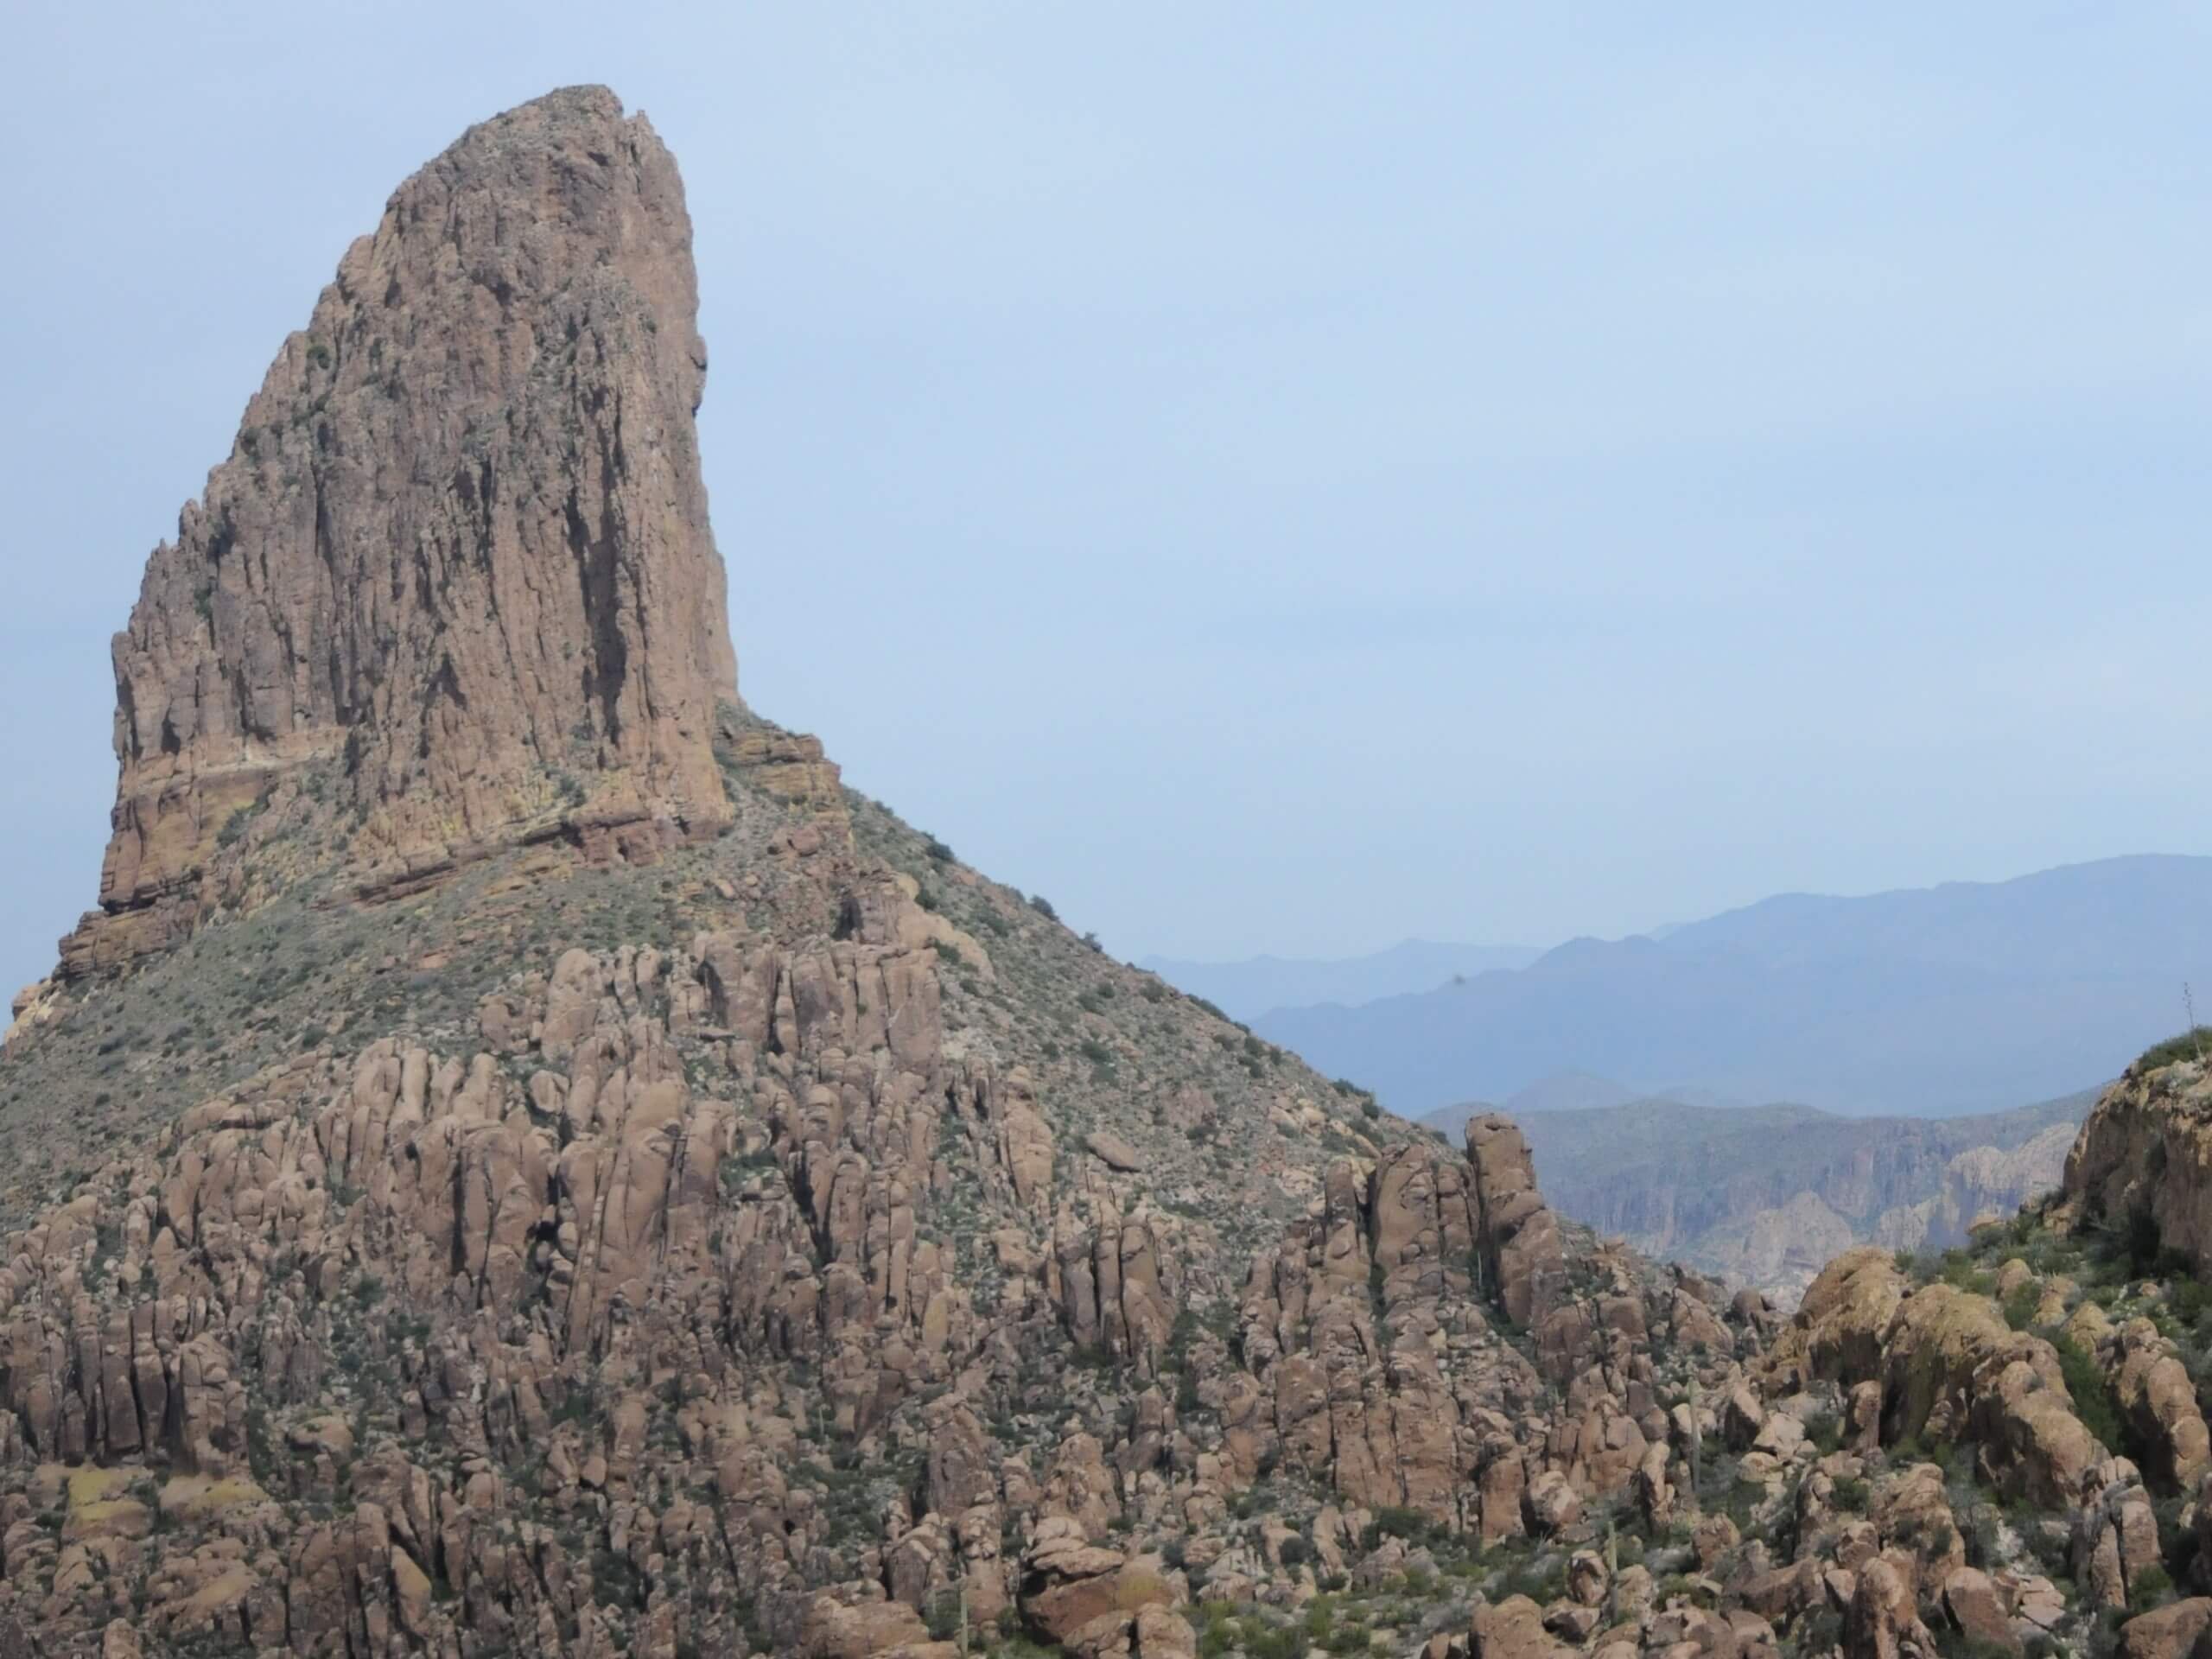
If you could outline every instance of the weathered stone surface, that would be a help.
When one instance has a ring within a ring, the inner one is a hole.
[[[1841,1650],[1847,1659],[1930,1659],[1936,1651],[1936,1641],[1918,1617],[1913,1596],[1912,1578],[1887,1556],[1876,1556],[1859,1569],[1845,1615]]]
[[[1793,1322],[1761,1362],[1761,1375],[1770,1389],[1791,1389],[1815,1381],[1849,1388],[1849,1417],[1861,1450],[1927,1433],[1978,1440],[1988,1473],[2006,1491],[2051,1507],[2068,1503],[2101,1451],[2074,1412],[2056,1352],[2043,1338],[2011,1329],[1992,1299],[1941,1282],[1913,1290],[1885,1254],[1868,1249],[1840,1257],[1815,1280]]]
[[[2082,1214],[2120,1226],[2139,1213],[2153,1225],[2160,1245],[2188,1257],[2200,1274],[2212,1270],[2212,1065],[2191,1060],[2148,1071],[2134,1068],[2104,1092],[2084,1124],[2067,1159],[2062,1189],[2069,1207]]]
[[[2133,1464],[2116,1457],[2099,1464],[2082,1478],[2081,1506],[2075,1517],[2071,1549],[2072,1576],[2094,1602],[2107,1607],[2126,1607],[2136,1592],[2139,1577],[2149,1571],[2164,1572],[2157,1516]]]
[[[64,945],[63,971],[79,976],[175,941],[223,897],[221,856],[264,810],[355,815],[345,868],[369,887],[402,887],[514,839],[564,832],[602,855],[647,855],[665,836],[710,829],[728,814],[712,747],[717,704],[736,696],[721,566],[709,529],[693,417],[704,378],[689,222],[676,166],[649,124],[602,88],[558,92],[476,127],[395,192],[377,229],[349,249],[304,330],[289,338],[245,413],[234,448],[149,563],[128,629],[115,639],[118,790],[99,906]]]
[[[2199,1597],[2181,1600],[2129,1619],[2120,1630],[2119,1650],[2126,1659],[2188,1659],[2209,1628],[2212,1630],[2212,1599]]]
[[[1807,1290],[1788,1335],[1776,1345],[1775,1366],[1797,1360],[1806,1377],[1852,1382],[1880,1375],[1882,1368],[1882,1340],[1909,1287],[1896,1268],[1892,1252],[1869,1247],[1849,1251],[1828,1263]]]
[[[1491,1113],[1470,1119],[1465,1133],[1468,1158],[1473,1167],[1479,1249],[1508,1317],[1522,1325],[1533,1324],[1552,1311],[1561,1290],[1564,1269],[1557,1220],[1537,1192],[1533,1161],[1522,1131],[1507,1118]]]
[[[1999,1649],[2015,1653],[2021,1651],[2023,1644],[2005,1607],[1998,1588],[1986,1573],[1973,1567],[1961,1567],[1948,1573],[1942,1581],[1942,1605],[1952,1626],[1984,1650]]]
[[[1535,1602],[1524,1596],[1515,1596],[1477,1610],[1470,1630],[1469,1659],[1553,1659],[1566,1649],[1545,1630],[1541,1612]]]
[[[2187,1368],[2150,1319],[2133,1319],[2118,1333],[2118,1370],[2113,1380],[2115,1395],[2145,1453],[2144,1475],[2155,1489],[2166,1493],[2191,1492],[2212,1465],[2212,1441]]]

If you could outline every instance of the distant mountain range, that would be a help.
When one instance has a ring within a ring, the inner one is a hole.
[[[1496,1109],[1522,1122],[1537,1115],[1574,1113],[1589,1116],[1612,1107],[1667,1105],[1727,1110],[1745,1108],[1743,1101],[1690,1084],[1646,1091],[1588,1072],[1571,1069],[1536,1081],[1497,1104],[1473,1100],[1427,1112],[1417,1120],[1456,1144],[1471,1116]]]
[[[1325,1003],[1357,1004],[1444,986],[1458,976],[1525,967],[1543,954],[1537,947],[1453,944],[1409,939],[1376,953],[1347,959],[1288,959],[1267,955],[1235,962],[1198,962],[1151,957],[1137,963],[1188,993],[1206,998],[1236,1019],[1251,1021],[1274,1010]]]
[[[1800,1106],[1714,1108],[1663,1099],[1520,1115],[1542,1189],[1560,1211],[1656,1256],[1683,1261],[1736,1283],[1753,1283],[1791,1303],[1824,1263],[1857,1243],[1874,1243],[1893,1249],[1941,1249],[1961,1243],[1978,1215],[2009,1212],[2058,1183],[2068,1148],[2096,1097],[2091,1090],[2004,1113],[1937,1120],[1838,1116]],[[1474,1107],[1459,1106],[1422,1120],[1453,1139]]]
[[[2182,1028],[2183,982],[2212,990],[2212,858],[2145,855],[2069,866],[1997,884],[1960,883],[1855,898],[1786,895],[1649,937],[1570,942],[1517,969],[1494,969],[1427,991],[1363,1003],[1281,1008],[1257,1020],[1258,1032],[1324,1071],[1373,1087],[1388,1107],[1414,1116],[1473,1097],[1504,1101],[1565,1071],[1594,1072],[1648,1096],[1679,1079],[1734,1100],[1796,1102],[1840,1113],[1919,1116],[1993,1111],[2076,1090],[2117,1074],[2145,1046]]]

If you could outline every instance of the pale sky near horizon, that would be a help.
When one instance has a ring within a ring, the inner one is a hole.
[[[280,343],[398,181],[474,121],[560,84],[602,80],[652,118],[685,172],[712,358],[702,434],[745,695],[771,718],[821,734],[853,782],[1128,956],[1349,955],[1407,936],[1535,943],[1642,930],[1792,888],[1844,892],[2005,875],[2126,851],[2212,852],[2212,560],[2204,550],[2212,389],[2212,127],[2202,114],[2212,5],[1171,7],[360,4],[10,8],[0,329],[7,359],[0,733],[0,997],[52,964],[54,940],[93,899],[114,779],[106,641]]]

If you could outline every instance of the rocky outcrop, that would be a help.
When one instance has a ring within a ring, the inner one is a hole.
[[[600,87],[558,92],[476,127],[395,192],[377,229],[349,249],[304,329],[289,338],[247,409],[232,451],[149,561],[129,626],[114,642],[119,785],[97,911],[64,943],[63,972],[79,976],[172,943],[218,906],[249,899],[294,852],[264,852],[249,873],[224,869],[225,855],[302,800],[340,836],[346,877],[371,891],[402,888],[517,839],[565,835],[599,855],[645,855],[671,837],[712,829],[728,814],[712,747],[716,705],[736,696],[721,566],[709,527],[693,419],[705,374],[688,219],[676,165],[646,122]]]
[[[2187,1259],[2198,1273],[2212,1271],[2212,1064],[2192,1059],[2153,1069],[2135,1067],[2100,1097],[2067,1158],[2063,1186],[2067,1214],[2123,1228],[2139,1225],[2153,1230],[2158,1246]]]
[[[2212,1440],[2196,1395],[2196,1384],[2175,1348],[2149,1319],[2131,1319],[2116,1333],[2111,1346],[2112,1388],[2116,1403],[2134,1444],[2145,1451],[2147,1475],[2160,1491],[2194,1492],[2212,1465]]]
[[[0,1039],[0,1048],[29,1035],[41,1026],[59,1016],[63,1012],[60,987],[52,979],[46,979],[25,988],[12,998],[10,1023]]]
[[[2056,1353],[2048,1340],[2010,1329],[1992,1300],[1941,1282],[1914,1289],[1882,1251],[1864,1249],[1838,1259],[1809,1287],[1797,1317],[1764,1361],[1770,1388],[1790,1388],[1821,1380],[1868,1391],[1868,1415],[1878,1422],[1878,1444],[1929,1438],[1975,1441],[1989,1478],[2003,1489],[2047,1506],[2071,1503],[2101,1450],[2075,1414]]]
[[[1519,1126],[1498,1114],[1485,1114],[1469,1120],[1465,1133],[1468,1160],[1473,1170],[1477,1223],[1476,1251],[1509,1319],[1525,1325],[1542,1319],[1555,1306],[1564,1274],[1557,1219],[1538,1193],[1533,1159]]]
[[[670,948],[571,949],[480,1001],[467,1052],[379,1037],[344,1064],[308,1054],[205,1102],[7,1243],[0,1297],[0,1485],[73,1469],[65,1543],[97,1528],[117,1571],[149,1573],[142,1629],[337,1654],[348,1630],[382,1630],[429,1649],[569,1617],[577,1561],[532,1547],[532,1504],[594,1517],[599,1573],[636,1573],[682,1601],[683,1629],[742,1601],[801,1654],[943,1653],[945,1629],[1014,1618],[1073,1653],[1191,1654],[1188,1581],[1163,1555],[1116,1541],[1138,1516],[1232,1588],[1325,1548],[1344,1569],[1376,1541],[1332,1510],[1303,1535],[1277,1529],[1248,1570],[1219,1535],[1230,1498],[1284,1465],[1340,1496],[1352,1516],[1411,1514],[1486,1540],[1571,1537],[1592,1504],[1621,1497],[1666,1510],[1689,1478],[1669,1448],[1657,1342],[1707,1326],[1727,1350],[1718,1291],[1602,1249],[1574,1269],[1508,1123],[1487,1122],[1459,1159],[1416,1137],[1325,1165],[1311,1213],[1250,1263],[1232,1352],[1177,1319],[1211,1257],[1116,1163],[1161,1164],[1161,1151],[1097,1164],[1048,1211],[1056,1139],[1027,1071],[998,1067],[949,1035],[938,952],[911,948],[882,893],[836,906],[842,937],[792,944],[715,930]],[[857,1576],[793,1454],[898,1433],[927,1448]],[[1109,1372],[1088,1427],[1062,1427],[1040,1462],[998,1439],[1031,1351],[1052,1343]],[[22,1538],[0,1559],[0,1607],[67,1583],[69,1564]],[[1134,1139],[1092,1128],[1081,1141],[1136,1152]],[[231,1552],[241,1528],[283,1547]]]

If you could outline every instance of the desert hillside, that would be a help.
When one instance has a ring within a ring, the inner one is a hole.
[[[843,782],[822,747],[743,705],[692,423],[706,369],[682,182],[653,129],[601,87],[563,89],[476,126],[402,185],[277,358],[175,540],[157,549],[115,655],[118,793],[98,904],[16,1007],[0,1062],[0,1657],[255,1654],[351,1659],[642,1659],[1423,1655],[1425,1659],[2106,1652],[2178,1656],[2208,1628],[2202,1535],[2206,1067],[2193,1057],[2150,1057],[2098,1103],[2047,1206],[1940,1258],[1859,1249],[1823,1268],[1794,1318],[1567,1221],[1546,1201],[1522,1129],[1482,1113],[1451,1147],[1096,944]],[[865,636],[824,633],[823,673]]]

